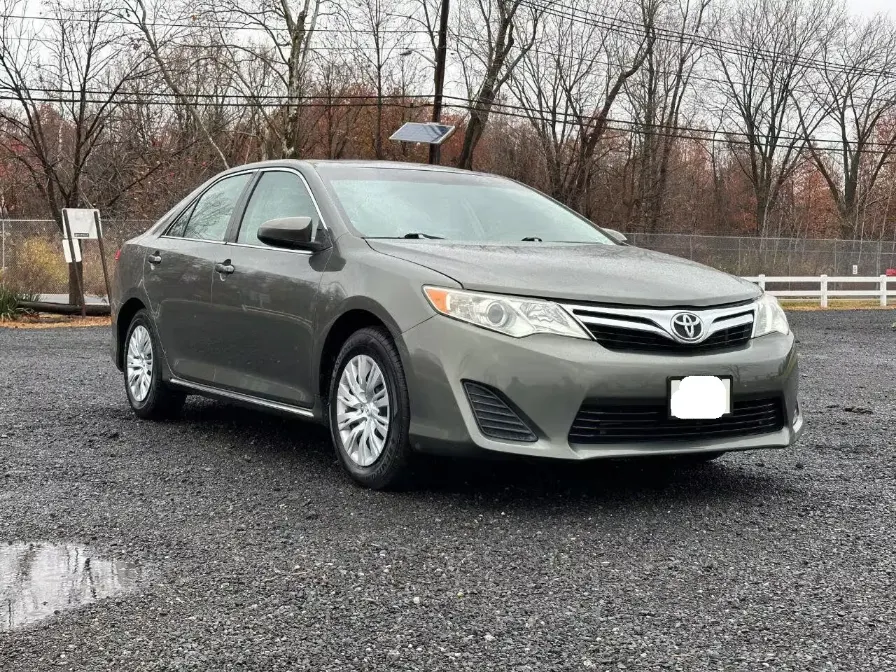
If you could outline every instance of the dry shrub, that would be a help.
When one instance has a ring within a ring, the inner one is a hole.
[[[10,271],[10,280],[20,290],[33,293],[54,293],[67,291],[68,275],[67,266],[63,258],[61,248],[55,241],[42,237],[33,237],[25,240],[17,247],[15,257],[15,265]]]
[[[105,297],[107,292],[98,245],[95,241],[90,241],[82,244],[82,250],[83,262],[82,269],[86,294],[94,296]],[[109,272],[112,273],[112,269],[111,260],[106,260],[109,265]]]
[[[68,266],[65,262],[60,241],[41,236],[27,238],[17,245],[15,249],[14,262],[8,270],[7,282],[22,291],[36,293],[68,293]],[[107,294],[98,247],[94,241],[82,242],[83,263],[82,268],[85,294],[103,297]]]

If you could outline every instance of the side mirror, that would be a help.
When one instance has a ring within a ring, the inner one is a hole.
[[[618,244],[623,245],[629,245],[628,240],[626,236],[618,231],[611,229],[606,228],[602,228],[602,231],[609,236],[612,240]]]
[[[257,236],[260,241],[273,247],[317,251],[329,246],[323,228],[320,232],[322,240],[312,240],[314,229],[311,217],[290,217],[270,220],[266,222],[258,229]]]

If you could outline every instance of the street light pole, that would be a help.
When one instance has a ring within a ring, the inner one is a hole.
[[[447,47],[447,32],[449,9],[449,0],[442,0],[441,4],[438,43],[436,53],[435,76],[435,91],[433,107],[432,121],[436,123],[441,122],[441,116]],[[429,163],[436,165],[440,163],[440,144],[430,144]]]

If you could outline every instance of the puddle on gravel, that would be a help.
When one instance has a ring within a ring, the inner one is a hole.
[[[72,544],[59,545],[35,542],[0,544],[0,632],[22,627],[63,610],[76,608],[109,596],[123,593],[134,589],[141,575],[141,569],[132,563],[118,560],[106,560],[96,557],[85,547]]]

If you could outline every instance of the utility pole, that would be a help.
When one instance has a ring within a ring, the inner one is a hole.
[[[435,76],[435,91],[433,107],[432,121],[437,123],[441,121],[441,114],[445,71],[447,44],[446,46],[449,9],[449,0],[442,0],[441,4],[438,43],[436,53]],[[440,163],[440,145],[430,144],[429,163],[436,165]]]

